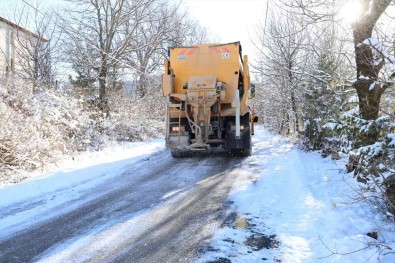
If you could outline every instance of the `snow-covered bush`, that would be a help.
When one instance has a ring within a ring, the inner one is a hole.
[[[120,91],[109,95],[110,116],[105,116],[98,108],[95,99],[81,95],[71,89],[42,89],[35,93],[29,92],[30,89],[23,85],[0,85],[0,183],[9,179],[11,174],[16,174],[23,170],[28,171],[44,168],[46,164],[53,163],[59,160],[66,155],[70,156],[80,151],[101,149],[111,141],[139,141],[160,136],[164,133],[164,114],[163,99],[159,91],[155,89],[150,95],[140,100]]]
[[[81,99],[69,96],[60,91],[48,90],[42,90],[34,94],[25,86],[9,86],[2,87],[0,98],[0,124],[1,128],[0,133],[0,173],[6,175],[22,169],[27,170],[33,170],[42,167],[45,163],[57,161],[64,153],[71,153],[77,149],[83,143],[88,131],[90,121],[88,115],[84,113]]]
[[[334,89],[329,88],[324,85],[319,86],[311,85],[310,87],[306,87],[303,94],[305,102],[303,105],[303,116],[304,120],[303,127],[301,131],[301,137],[303,144],[305,150],[319,150],[323,149],[333,151],[339,151],[344,142],[341,142],[341,136],[335,133],[342,125],[337,120],[342,110],[347,106],[343,103],[345,95],[341,92]]]
[[[354,150],[350,152],[354,162],[353,166],[350,170],[354,169],[354,175],[358,181],[363,182],[367,191],[371,191],[371,196],[381,205],[386,209],[389,205],[391,211],[395,213],[395,195],[388,195],[387,192],[394,192],[395,185],[388,183],[388,179],[395,174],[395,136],[393,132],[395,127],[394,120],[389,116],[382,116],[375,120],[371,121],[361,120],[356,118],[359,130],[354,140]]]
[[[385,211],[389,208],[395,212],[395,184],[387,182],[395,173],[395,124],[393,115],[384,115],[374,120],[365,120],[360,118],[358,106],[342,113],[337,119],[329,120],[323,125],[323,155],[328,155],[332,153],[326,150],[339,151],[350,155],[347,167],[347,172],[353,172],[354,177],[364,184],[360,187],[364,189],[363,195],[375,202],[375,207],[382,207]]]
[[[108,136],[112,139],[120,141],[134,141],[145,140],[149,138],[156,138],[164,135],[165,131],[164,117],[165,115],[165,101],[159,88],[161,87],[155,86],[148,90],[148,92],[142,99],[136,94],[128,93],[122,90],[110,93],[109,96],[110,117],[105,120],[106,132]]]

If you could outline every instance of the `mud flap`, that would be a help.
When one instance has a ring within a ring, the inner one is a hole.
[[[243,116],[241,116],[240,120],[240,124],[244,126],[245,128],[241,131],[240,132],[240,136],[241,137],[237,138],[237,130],[228,130],[225,137],[225,143],[224,148],[234,150],[240,151],[241,150],[246,152],[250,152],[250,153],[246,155],[250,155],[251,151],[251,140],[250,119],[250,114],[248,113]]]
[[[235,136],[235,131],[228,131],[225,138],[225,143],[224,148],[229,149],[250,149],[251,147],[251,138],[250,129],[251,128],[247,127],[240,134],[240,139],[236,139]]]

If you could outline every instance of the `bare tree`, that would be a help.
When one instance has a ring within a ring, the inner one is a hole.
[[[74,66],[80,68],[86,66],[85,73],[92,69],[96,72],[99,85],[99,97],[102,105],[105,105],[106,88],[115,83],[117,79],[122,73],[136,76],[138,93],[142,98],[146,93],[148,84],[163,63],[163,59],[167,54],[167,47],[173,45],[179,45],[195,39],[204,40],[206,35],[204,30],[195,22],[188,18],[187,12],[181,10],[180,4],[176,5],[160,0],[140,0],[131,2],[124,0],[111,1],[87,0],[81,1],[69,0],[74,4],[69,11],[68,25],[66,29],[69,40],[67,53]],[[77,77],[82,84],[86,74]]]
[[[178,11],[178,6],[170,6],[159,1],[151,3],[145,21],[137,25],[134,38],[133,39],[133,45],[137,47],[143,47],[133,51],[127,61],[134,66],[136,70],[137,79],[137,92],[140,97],[144,97],[146,95],[150,77],[163,63],[163,57],[165,57],[167,52],[165,46],[168,43],[177,43],[182,38],[182,34],[173,34],[180,29],[174,25],[173,21],[177,21],[180,17]]]
[[[137,91],[140,97],[145,97],[147,90],[147,85],[150,85],[150,79],[154,74],[158,75],[162,74],[157,70],[162,68],[163,64],[163,58],[167,56],[167,48],[170,46],[189,45],[207,42],[207,37],[206,30],[197,23],[189,18],[187,12],[181,10],[180,5],[172,5],[166,2],[156,1],[150,5],[145,21],[137,25],[133,42],[134,47],[143,47],[134,50],[131,55],[128,61],[136,69],[137,81]]]
[[[155,0],[138,0],[134,1],[118,0],[113,1],[87,0],[80,1],[70,0],[73,5],[68,11],[69,16],[68,25],[65,29],[71,41],[72,53],[75,61],[86,64],[97,72],[97,76],[99,84],[99,91],[100,107],[105,110],[106,100],[106,90],[108,83],[109,72],[120,67],[132,51],[143,47],[137,47],[133,46],[133,37],[135,37],[138,25],[143,22],[147,14],[148,7]],[[88,53],[90,57],[87,57]]]
[[[300,127],[300,119],[298,103],[298,75],[303,67],[304,60],[303,47],[307,38],[306,33],[302,26],[290,17],[290,13],[285,11],[272,10],[267,21],[267,29],[262,25],[258,30],[258,48],[260,56],[259,60],[263,61],[255,68],[271,82],[270,85],[275,86],[277,90],[281,89],[280,96],[282,102],[280,107],[289,108],[289,111],[280,110],[285,115],[281,118],[287,123],[287,129],[292,128],[292,131],[298,132]],[[284,124],[281,123],[280,130],[285,129]]]
[[[376,27],[379,19],[393,1],[394,0],[361,0],[362,4],[362,15],[353,23],[352,28],[353,39],[355,51],[355,59],[357,80],[354,82],[353,86],[357,92],[359,99],[359,107],[361,117],[366,120],[374,120],[379,116],[381,96],[390,85],[387,79],[380,79],[380,74],[384,64],[390,60],[386,53],[377,39],[372,38],[374,30]],[[341,8],[341,1],[317,0],[319,1],[305,0],[298,0],[290,2],[282,1],[285,5],[293,7],[295,12],[304,16],[306,24],[319,22],[333,20]],[[328,9],[329,5],[337,7]],[[326,10],[332,10],[330,13]]]

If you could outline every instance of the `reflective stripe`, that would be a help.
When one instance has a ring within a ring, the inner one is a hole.
[[[214,47],[211,49],[216,53],[221,53],[221,52],[218,48]]]

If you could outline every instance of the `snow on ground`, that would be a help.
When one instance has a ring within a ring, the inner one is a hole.
[[[324,159],[317,153],[307,153],[300,150],[290,142],[272,135],[262,129],[258,129],[254,138],[254,155],[246,160],[240,170],[244,179],[236,181],[229,199],[234,202],[227,224],[217,231],[206,252],[195,262],[265,262],[317,262],[395,262],[395,255],[379,243],[385,241],[393,248],[395,239],[393,223],[387,222],[383,215],[375,212],[371,205],[365,202],[354,202],[357,194],[353,189],[357,189],[358,185],[351,175],[344,172],[345,160],[335,162],[328,158]],[[370,232],[378,232],[378,241],[366,235]]]
[[[34,173],[27,175],[28,179],[18,184],[3,185],[0,189],[0,225],[4,236],[27,227],[37,221],[51,216],[58,213],[75,208],[70,206],[65,206],[63,211],[57,208],[61,205],[73,200],[77,200],[89,190],[104,182],[110,178],[121,174],[128,165],[139,162],[147,156],[159,151],[164,150],[164,144],[163,139],[157,139],[146,142],[127,143],[120,145],[116,145],[97,152],[85,152],[75,157],[74,160],[67,160],[59,164],[50,172]],[[89,200],[93,200],[96,196],[92,195]],[[29,204],[30,208],[21,207]],[[56,211],[52,211],[54,207],[57,207]],[[78,205],[77,201],[74,205]]]
[[[156,151],[164,149],[164,139],[155,139],[144,142],[126,142],[122,143],[116,142],[99,151],[91,151],[81,152],[72,157],[68,156],[65,156],[63,161],[51,164],[46,164],[45,169],[32,172],[22,172],[19,174],[14,174],[8,181],[0,181],[0,189],[14,185],[14,182],[25,182],[33,179],[62,176],[61,174],[74,172],[79,169],[83,169],[92,167],[98,164],[107,164],[116,162],[116,167],[120,167],[125,163],[117,163],[123,160],[128,162],[133,158],[151,154]],[[88,175],[84,175],[84,177],[79,176],[80,180],[89,179],[98,176],[95,172]],[[78,182],[78,178],[73,179],[67,178],[66,183],[74,182],[74,181]],[[113,167],[106,165],[103,170],[107,171],[113,169]]]
[[[289,141],[273,135],[258,127],[253,140],[253,156],[245,159],[240,167],[232,172],[238,177],[229,197],[233,204],[229,211],[229,215],[223,226],[216,231],[212,240],[208,241],[207,250],[195,262],[205,262],[228,259],[232,262],[293,262],[395,262],[395,255],[379,243],[387,241],[387,245],[395,247],[391,241],[395,240],[393,223],[384,221],[384,215],[377,213],[367,202],[354,202],[358,185],[352,176],[344,173],[344,160],[334,162],[328,158],[324,160],[318,153],[305,153]],[[1,186],[0,191],[0,223],[3,236],[19,230],[40,219],[63,211],[50,209],[74,200],[78,200],[82,194],[109,179],[120,174],[128,165],[139,162],[151,154],[164,150],[164,140],[154,140],[148,142],[127,144],[110,148],[100,152],[85,153],[71,162],[64,162],[63,166],[56,171],[38,176],[16,185]],[[378,241],[366,235],[370,232],[378,232]],[[32,209],[20,209],[20,205],[25,205],[28,199]],[[65,205],[64,209],[74,209]],[[166,198],[176,194],[172,192]],[[24,212],[15,212],[19,209]]]

